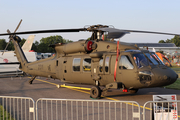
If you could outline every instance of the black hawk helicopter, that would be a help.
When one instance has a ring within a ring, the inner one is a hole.
[[[113,41],[113,39],[121,38],[124,35],[131,32],[144,33],[162,34],[169,35],[179,35],[179,34],[156,32],[147,31],[127,30],[122,30],[114,28],[104,25],[94,25],[87,27],[75,29],[64,29],[46,30],[30,31],[20,32],[16,32],[21,22],[20,22],[13,34],[8,29],[7,32],[9,33],[0,34],[0,36],[9,35],[9,40],[13,42],[17,58],[20,63],[19,69],[33,76],[29,82],[31,85],[36,76],[48,77],[60,80],[77,84],[87,84],[94,85],[90,91],[90,95],[92,98],[96,98],[100,97],[102,92],[105,92],[109,89],[121,89],[125,91],[129,91],[132,93],[136,93],[138,89],[143,88],[158,87],[168,85],[173,83],[177,80],[178,76],[173,70],[163,64],[156,54],[147,50],[141,50],[136,46],[130,44],[117,41]],[[60,32],[58,33],[71,32],[78,32],[83,31],[93,32],[89,40],[80,40],[76,42],[66,44],[62,43],[58,43],[49,46],[54,48],[56,52],[55,55],[49,58],[29,63],[26,58],[19,44],[21,38],[16,35],[26,34],[49,33]],[[108,38],[112,38],[112,41],[103,41],[102,36],[103,38],[104,33],[108,33]],[[103,90],[98,86],[104,86]]]

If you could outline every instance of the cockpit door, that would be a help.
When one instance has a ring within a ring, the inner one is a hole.
[[[128,55],[121,55],[118,63],[117,71],[118,71],[116,75],[117,77],[117,82],[122,82],[125,86],[125,87],[129,88],[130,87],[134,87],[130,85],[133,85],[133,83],[137,82],[138,75],[137,74],[137,68],[135,66],[133,59],[130,59],[132,58]]]
[[[104,59],[100,59],[99,64],[99,77],[100,75],[102,80],[101,81],[102,84],[100,85],[106,85],[110,83],[113,83],[114,81],[114,72],[116,57],[116,55],[106,55],[102,58]]]

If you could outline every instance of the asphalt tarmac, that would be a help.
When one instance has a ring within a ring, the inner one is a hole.
[[[58,88],[57,85],[65,84],[69,86],[75,86],[89,88],[93,87],[90,85],[84,85],[70,84],[62,82],[59,80],[49,79],[41,77],[37,77],[37,79],[33,81],[33,84],[29,84],[29,82],[28,82],[30,78],[26,77],[16,77],[12,78],[0,78],[0,96],[11,96],[26,97],[30,97],[34,99],[35,101],[40,98],[50,98],[69,99],[91,99],[89,94],[89,90],[83,90],[68,88]],[[153,95],[161,95],[172,94],[176,94],[177,98],[177,100],[180,100],[180,90],[167,89],[163,88],[143,88],[145,89],[141,89],[135,94],[121,92],[123,91],[121,90],[110,89],[105,96],[101,98],[98,100],[102,100],[129,101],[135,101],[139,103],[142,107],[147,101],[152,101],[153,99]]]
[[[58,88],[58,86],[64,84],[68,86],[73,86],[87,88],[91,88],[92,86],[91,85],[71,84],[62,82],[59,80],[49,79],[41,77],[36,77],[38,78],[33,81],[33,84],[29,84],[28,80],[29,82],[30,77],[15,77],[11,78],[0,78],[0,96],[7,96],[26,97],[30,97],[36,101],[40,98],[47,98],[68,99],[79,99],[92,100],[92,98],[90,98],[89,90],[85,90],[70,88]],[[122,90],[118,90],[112,89],[108,91],[106,95],[104,95],[99,99],[97,100],[103,100],[124,101],[135,101],[139,104],[141,108],[141,112],[143,111],[142,109],[144,104],[148,101],[152,101],[153,99],[153,95],[159,95],[176,94],[177,98],[177,100],[180,100],[180,90],[167,89],[163,88],[147,88],[143,89],[140,89],[136,94],[126,93],[122,92]],[[150,114],[150,113],[148,111],[147,116],[148,119]],[[145,109],[149,110],[149,107]],[[179,114],[177,118],[180,118]],[[180,114],[180,111],[177,112]],[[178,107],[179,109],[179,104]]]

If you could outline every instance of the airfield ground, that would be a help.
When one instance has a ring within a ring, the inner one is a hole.
[[[33,84],[29,84],[28,82],[30,78],[26,77],[17,77],[13,78],[1,78],[0,81],[0,96],[13,96],[26,97],[30,97],[34,99],[35,101],[39,98],[52,98],[71,99],[91,99],[89,94],[89,90],[82,90],[70,88],[58,88],[57,85],[59,85],[64,84],[64,83],[58,80],[44,78],[40,77],[35,80],[34,80]],[[180,90],[171,89],[167,89],[162,87],[161,88],[157,87],[159,88],[149,88],[141,89],[135,94],[125,93],[120,90],[116,90],[112,89],[103,97],[99,100],[111,100],[120,101],[118,100],[127,101],[135,101],[142,105],[146,102],[148,101],[152,101],[152,97],[153,95],[162,94],[175,94],[177,95],[177,99],[180,100]],[[71,86],[90,88],[93,86],[89,85],[77,85],[65,83],[66,85]]]
[[[80,99],[93,100],[91,99],[89,94],[89,90],[82,90],[71,88],[59,88],[56,86],[63,84],[64,84],[62,81],[40,77],[34,80],[33,84],[29,84],[29,77],[16,77],[14,78],[1,78],[0,81],[0,96],[7,96],[26,97],[30,97],[34,99],[34,101],[36,101],[40,98],[49,98],[68,99]],[[177,100],[180,100],[180,90],[171,89],[167,89],[162,87],[161,88],[157,87],[159,88],[150,88],[140,89],[137,94],[124,93],[120,90],[116,90],[112,89],[104,96],[98,100],[103,100],[122,101],[134,101],[138,102],[141,108],[142,108],[144,104],[148,101],[152,101],[153,99],[153,95],[159,95],[176,94],[177,98]],[[70,86],[74,86],[87,88],[91,88],[93,86],[89,85],[79,85],[69,84],[65,83],[66,85]],[[180,118],[180,116],[177,117]]]

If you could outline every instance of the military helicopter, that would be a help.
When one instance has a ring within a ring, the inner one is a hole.
[[[9,33],[0,34],[0,36],[9,35],[9,39],[14,43],[15,53],[20,64],[19,68],[26,73],[33,75],[29,82],[31,85],[36,76],[48,77],[61,80],[67,82],[78,84],[88,84],[93,85],[90,91],[90,96],[93,98],[99,98],[103,92],[105,92],[109,89],[121,89],[126,92],[136,93],[138,89],[143,88],[158,87],[168,85],[173,83],[177,80],[178,76],[173,70],[166,66],[162,62],[155,53],[150,52],[147,50],[140,50],[136,45],[132,45],[127,43],[117,41],[113,41],[113,39],[117,39],[131,32],[144,33],[162,34],[169,35],[179,35],[179,34],[156,32],[147,31],[127,30],[122,30],[114,28],[109,26],[103,25],[94,25],[87,27],[75,29],[64,29],[46,30],[30,31],[20,32],[16,32],[20,24],[20,22],[14,33],[11,33],[8,29],[7,32]],[[84,31],[92,32],[92,35],[89,40],[86,39],[67,44],[61,43],[54,44],[49,46],[54,48],[56,52],[55,55],[49,58],[29,63],[26,58],[19,44],[21,38],[16,35],[23,34],[52,33],[57,32],[79,32]],[[105,33],[108,33],[108,38],[112,38],[112,41],[103,41],[102,38]],[[99,86],[105,86],[102,88]]]

